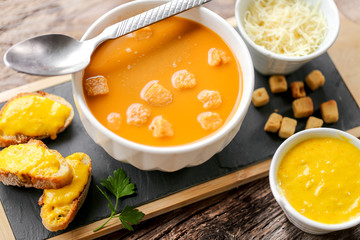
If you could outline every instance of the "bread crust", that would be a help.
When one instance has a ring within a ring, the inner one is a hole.
[[[59,171],[51,176],[46,177],[42,176],[35,176],[21,175],[21,179],[16,173],[7,172],[9,171],[0,170],[0,181],[5,185],[10,185],[22,187],[32,187],[40,189],[53,189],[60,188],[68,184],[72,181],[72,173],[65,159],[61,155],[60,153],[55,150],[50,150],[50,152],[54,154],[59,161],[60,165]],[[26,144],[31,145],[35,145],[49,149],[43,142],[39,140],[32,139]]]
[[[35,96],[41,96],[62,104],[70,108],[71,110],[69,117],[66,120],[63,127],[58,130],[57,134],[62,132],[63,131],[69,126],[73,119],[74,115],[74,110],[71,104],[63,98],[58,96],[41,91],[38,91],[34,93],[21,93],[10,99],[7,102],[2,108],[0,111],[0,117],[1,117],[4,111],[9,104],[14,100],[21,97],[26,96],[32,95]],[[48,137],[50,136],[48,135],[36,136],[30,137],[32,136],[27,136],[22,134],[18,134],[14,136],[10,136],[4,135],[0,128],[0,147],[6,147],[12,145],[24,143],[28,142],[31,139],[44,139]]]
[[[72,222],[85,200],[88,192],[91,181],[91,160],[89,156],[85,154],[83,160],[82,158],[82,162],[86,165],[89,165],[89,173],[87,182],[83,190],[77,198],[73,201],[71,205],[71,209],[67,215],[65,217],[65,221],[62,223],[57,225],[49,223],[50,222],[45,221],[46,213],[43,207],[41,208],[40,217],[41,215],[43,225],[50,231],[57,231],[65,229]],[[38,203],[41,207],[42,206],[44,205],[44,201],[45,195],[44,193],[39,199]]]

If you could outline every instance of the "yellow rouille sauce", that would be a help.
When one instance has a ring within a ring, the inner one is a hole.
[[[79,197],[80,193],[84,190],[85,185],[87,184],[89,175],[90,173],[89,169],[92,165],[86,165],[80,161],[87,155],[84,153],[75,153],[65,158],[66,160],[72,170],[73,175],[73,179],[71,183],[62,188],[56,189],[44,189],[44,197],[43,201],[44,205],[42,211],[46,215],[45,219],[46,221],[54,223],[54,221],[58,223],[66,220],[67,213],[70,211],[74,200]]]
[[[18,145],[12,145],[7,148],[3,149],[0,153],[0,170],[7,172],[10,172],[19,176],[22,180],[22,175],[37,176],[49,176],[59,171],[60,165],[58,156],[53,153],[48,149],[41,146],[36,145],[24,144]]]
[[[292,206],[300,213],[306,217],[315,221],[328,224],[337,224],[346,222],[360,216],[360,207],[359,203],[360,197],[360,150],[350,143],[347,139],[329,138],[315,138],[301,142],[293,148],[285,155],[280,164],[277,175],[278,183],[281,192]]]
[[[14,136],[18,134],[21,134],[32,137],[48,135],[53,139],[56,139],[56,134],[60,128],[64,126],[66,120],[69,116],[71,112],[70,108],[64,105],[44,97],[35,95],[26,95],[10,102],[5,108],[0,118],[0,129],[6,136]]]

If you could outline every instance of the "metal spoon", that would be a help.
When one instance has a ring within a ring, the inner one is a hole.
[[[154,23],[185,11],[192,8],[211,1],[212,0],[173,0],[167,3],[110,26],[104,30],[101,34],[94,38],[86,41],[79,41],[68,36],[57,34],[44,35],[32,38],[19,43],[11,47],[4,55],[4,61],[6,65],[18,71],[30,74],[47,76],[62,75],[76,72],[82,70],[89,64],[91,55],[98,45],[104,41],[110,39],[114,39]]]

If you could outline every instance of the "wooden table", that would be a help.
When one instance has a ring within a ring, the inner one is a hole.
[[[289,222],[272,196],[267,178],[263,178],[235,189],[165,214],[143,222],[136,227],[134,233],[126,230],[121,230],[101,238],[102,239],[225,239],[292,239],[296,238],[313,239],[360,239],[360,227],[340,232],[317,237],[301,232]],[[17,42],[33,36],[49,33],[62,33],[79,38],[94,20],[112,8],[129,0],[106,1],[102,0],[64,0],[60,1],[52,0],[1,0],[0,5],[0,55],[2,56],[8,47]],[[333,60],[344,78],[359,79],[360,75],[360,49],[354,36],[360,36],[360,18],[358,14],[360,3],[355,0],[335,0],[342,14],[342,21],[347,21],[346,28],[342,27],[337,43],[329,50]],[[32,82],[37,81],[40,77],[21,74],[5,67],[4,63],[0,60],[0,92]],[[235,0],[215,0],[206,6],[225,18],[234,16]],[[360,84],[349,87],[352,92],[360,92]]]

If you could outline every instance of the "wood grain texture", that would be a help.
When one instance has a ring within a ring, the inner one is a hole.
[[[288,221],[271,193],[268,178],[264,178],[230,191],[180,209],[174,211],[144,222],[135,227],[135,232],[130,232],[124,229],[117,232],[101,238],[102,240],[119,239],[137,239],[141,240],[174,239],[210,239],[214,240],[255,239],[309,239],[323,240],[328,239],[332,240],[343,239],[359,239],[360,231],[360,227],[321,236],[316,236],[304,233],[298,229]]]
[[[344,14],[340,14],[341,25],[340,26],[340,31],[337,39],[333,46],[329,50],[328,52],[332,60],[336,66],[340,74],[344,80],[349,90],[352,94],[357,102],[358,106],[360,106],[360,86],[359,81],[360,73],[360,69],[358,66],[360,62],[360,46],[359,42],[360,34],[360,25],[353,22],[344,16]],[[360,3],[358,8],[360,10]]]
[[[99,17],[111,9],[117,6],[130,1],[130,0],[105,1],[97,0],[34,0],[30,1],[22,0],[0,0],[0,56],[3,56],[6,50],[17,42],[39,35],[54,33],[66,34],[75,38],[80,39],[87,28]],[[0,92],[41,79],[41,77],[28,75],[17,72],[5,66],[2,60],[0,62],[0,74],[1,78],[0,85]],[[205,5],[219,14],[223,17],[227,18],[234,15],[234,6],[235,0],[223,0],[219,1],[213,1]]]
[[[0,97],[0,103],[4,102],[15,96],[20,93],[27,92],[33,92],[39,90],[40,90],[54,86],[71,80],[71,76],[70,75],[67,75],[63,76],[59,76],[47,78],[40,79],[36,81],[27,84],[1,92]]]
[[[318,237],[303,233],[288,222],[285,216],[271,194],[267,177],[230,191],[173,211],[146,221],[135,227],[135,232],[120,230],[100,239],[260,239],[292,239],[296,238],[307,239],[359,239],[360,233],[358,228]],[[93,21],[110,9],[129,0],[108,1],[92,0],[35,0],[31,1],[19,0],[2,0],[0,4],[0,55],[2,56],[8,47],[17,42],[37,35],[49,33],[63,33],[79,38]],[[337,41],[329,52],[344,79],[349,79],[353,82],[358,81],[360,74],[358,66],[360,62],[360,46],[358,42],[360,35],[359,18],[358,9],[354,9],[358,1],[352,0],[336,0],[340,10],[345,11],[342,21],[341,31]],[[0,82],[0,92],[29,83],[37,81],[41,78],[18,73],[8,68],[0,60],[0,71],[2,78]],[[214,0],[206,6],[226,18],[233,15],[235,0]],[[351,92],[359,95],[360,91],[358,84],[350,87]],[[359,133],[360,129],[355,129],[355,134]],[[24,89],[29,89],[27,85]]]
[[[229,190],[268,175],[268,168],[269,170],[271,160],[267,160],[260,163],[221,177],[193,187],[171,195],[138,207],[139,210],[145,213],[145,218],[142,220],[150,219],[160,215],[179,208],[207,198]],[[52,240],[73,239],[92,239],[98,236],[102,236],[120,229],[122,229],[118,219],[114,219],[110,220],[106,227],[95,233],[92,230],[96,228],[106,221],[106,218],[83,227],[81,227],[71,231],[52,238]],[[360,137],[360,130],[359,135]]]
[[[11,240],[15,239],[14,234],[13,236],[12,230],[11,228],[8,220],[1,202],[0,203],[0,223],[1,221],[0,228],[0,239],[6,239]]]
[[[128,1],[129,0],[108,1],[90,0],[84,1],[78,0],[74,1],[66,0],[61,1],[51,0],[35,0],[31,1],[17,0],[8,0],[4,1],[0,1],[0,55],[2,56],[9,47],[16,43],[28,38],[43,34],[56,33],[66,34],[79,39],[85,31],[96,19],[109,10],[116,6]],[[2,61],[0,61],[0,74],[2,77],[2,81],[0,81],[0,91],[2,91],[31,82],[38,81],[41,77],[18,73],[13,70],[6,67]]]
[[[340,11],[350,20],[358,24],[360,24],[360,17],[359,13],[360,5],[360,1],[352,0],[335,0],[335,2]]]

